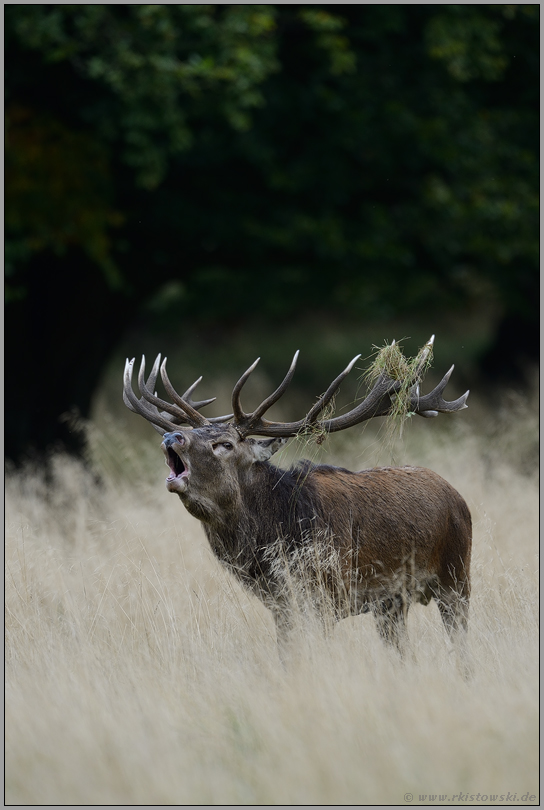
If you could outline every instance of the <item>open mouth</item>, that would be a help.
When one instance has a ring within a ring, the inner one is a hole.
[[[165,448],[166,462],[170,469],[170,474],[167,479],[167,481],[173,481],[177,479],[187,478],[189,474],[188,467],[177,453],[171,447]]]

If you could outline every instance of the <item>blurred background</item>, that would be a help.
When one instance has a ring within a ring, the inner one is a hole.
[[[273,385],[283,376],[297,347],[303,350],[296,383],[309,405],[357,352],[368,358],[374,345],[404,337],[410,355],[436,332],[435,366],[439,375],[456,362],[452,399],[468,387],[481,393],[506,385],[527,386],[537,362],[539,302],[538,271],[539,5],[47,5],[5,5],[6,149],[5,153],[6,317],[6,455],[15,462],[61,447],[81,454],[85,439],[65,414],[91,418],[98,403],[122,410],[121,379],[125,356],[168,354],[171,378],[182,390],[203,373],[202,397],[213,396],[217,374],[234,382],[258,354]]]

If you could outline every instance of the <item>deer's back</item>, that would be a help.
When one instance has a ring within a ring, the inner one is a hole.
[[[320,466],[311,471],[311,484],[318,490],[322,511],[321,519],[329,525],[342,546],[351,545],[352,563],[361,571],[373,569],[378,577],[380,570],[387,575],[411,564],[415,575],[437,575],[441,581],[468,574],[471,546],[471,517],[466,503],[460,494],[438,474],[430,470],[416,467],[382,467],[353,472],[339,468]]]

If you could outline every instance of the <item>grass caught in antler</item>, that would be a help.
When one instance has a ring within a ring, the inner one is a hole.
[[[329,434],[324,424],[328,420],[334,417],[336,409],[336,394],[321,412],[320,417],[317,421],[311,424],[306,424],[302,430],[297,435],[297,439],[301,440],[303,449],[307,449],[310,444],[323,445]]]
[[[390,344],[386,343],[383,347],[374,346],[375,355],[371,364],[363,374],[362,379],[367,385],[372,386],[381,375],[400,382],[400,388],[392,399],[391,409],[388,418],[390,424],[401,428],[405,421],[410,415],[410,401],[412,388],[420,383],[431,365],[433,353],[432,337],[418,352],[414,357],[410,358],[405,356],[399,341],[394,341]]]
[[[421,382],[432,362],[434,335],[418,352],[413,358],[405,357],[399,341],[394,341],[381,347],[374,346],[375,352],[373,361],[360,378],[370,389],[382,376],[398,382],[400,387],[391,398],[391,407],[388,417],[388,428],[394,434],[398,429],[401,433],[405,421],[411,415],[410,408],[412,389]],[[315,423],[305,425],[298,435],[303,442],[305,449],[311,442],[321,446],[329,434],[324,424],[329,419],[333,419],[335,412],[335,397],[334,395]]]

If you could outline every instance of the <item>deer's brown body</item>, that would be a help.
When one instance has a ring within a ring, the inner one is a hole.
[[[410,603],[436,600],[448,632],[466,630],[470,583],[471,517],[467,506],[460,494],[435,472],[417,467],[382,467],[354,472],[341,468],[302,462],[288,471],[274,466],[268,459],[302,426],[316,423],[317,415],[339,386],[337,379],[301,423],[268,423],[261,415],[280,396],[292,375],[294,364],[282,386],[251,415],[244,414],[239,403],[239,393],[249,371],[236,386],[233,398],[234,423],[227,423],[231,416],[206,421],[197,411],[204,403],[192,403],[189,390],[182,398],[172,389],[164,370],[163,381],[178,408],[156,398],[140,372],[141,401],[134,396],[127,371],[125,390],[127,404],[153,422],[163,434],[163,450],[171,472],[166,481],[168,490],[178,494],[188,511],[202,522],[211,547],[218,559],[273,610],[280,642],[289,625],[289,577],[299,578],[314,604],[323,606],[323,594],[337,619],[372,610],[383,638],[401,647],[404,622]],[[319,423],[328,430],[341,429],[363,419],[387,413],[397,383],[382,375],[381,389],[377,383],[365,401],[348,414]],[[464,407],[467,394],[451,404],[440,398],[449,374],[431,394],[421,398],[414,382],[414,411],[427,416]],[[151,376],[153,387],[159,366],[157,362]],[[271,436],[266,440],[250,438],[249,434]],[[179,427],[186,420],[193,429]],[[157,405],[168,407],[159,413]]]

